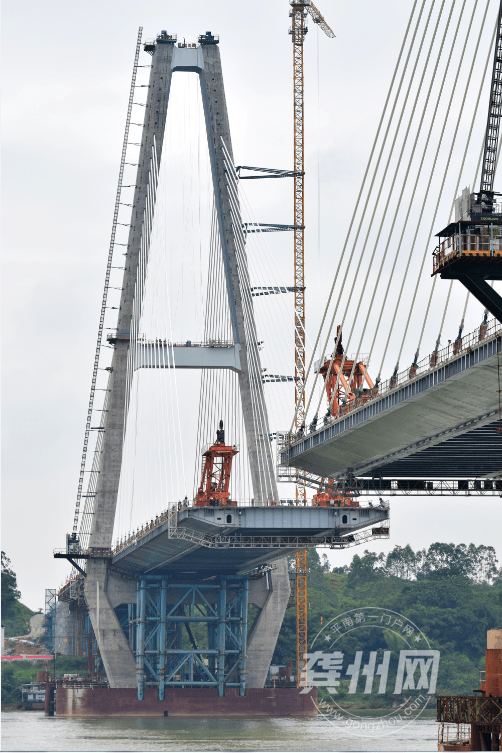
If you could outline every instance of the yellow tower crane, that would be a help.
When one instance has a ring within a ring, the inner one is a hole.
[[[305,397],[304,392],[305,370],[305,285],[304,262],[304,99],[303,46],[307,28],[306,22],[307,12],[328,37],[333,38],[335,35],[311,0],[290,0],[292,24],[290,29],[293,45],[294,122],[294,238],[294,305],[295,345],[295,426],[297,430],[305,427]],[[304,657],[307,649],[307,554],[305,550],[296,553],[296,611],[297,633],[297,686],[301,687],[307,684],[306,666]],[[296,483],[296,499],[306,503],[306,486]]]

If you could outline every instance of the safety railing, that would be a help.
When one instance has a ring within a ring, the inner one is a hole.
[[[82,680],[66,680],[63,678],[57,678],[51,677],[49,684],[53,684],[60,688],[99,688],[108,688],[109,686],[108,682],[97,680],[91,680],[83,677]]]
[[[437,722],[461,724],[502,724],[502,697],[450,696],[437,696]]]
[[[82,583],[84,577],[81,573],[73,573],[67,578],[65,583],[61,586],[58,592],[58,596],[60,600],[72,600],[77,597],[78,590]]]
[[[175,347],[212,348],[232,348],[236,345],[233,341],[223,340],[210,340],[202,342],[187,341],[181,342],[171,342],[165,339],[157,338],[148,338],[143,335],[139,335],[137,338],[137,344],[153,345],[171,347]]]
[[[338,415],[317,420],[315,429],[310,425],[296,434],[284,434],[281,438],[281,445],[287,446],[332,424],[338,419],[359,408],[371,401],[407,384],[433,370],[462,355],[470,352],[482,342],[502,336],[502,325],[498,320],[494,319],[482,324],[474,331],[449,343],[446,347],[435,351],[418,362],[374,386],[372,390],[366,390],[364,396],[357,397],[343,405],[338,406]]]
[[[169,535],[178,536],[178,513],[188,510],[196,509],[192,501],[186,500],[176,503],[169,503],[168,508],[134,533],[129,534],[117,542],[115,546],[111,551],[111,555],[114,556],[130,546],[138,543],[146,536],[167,522]],[[220,512],[227,512],[232,509],[246,507],[256,507],[254,497],[229,501],[229,506],[198,508]],[[311,507],[315,505],[311,498],[306,500],[305,506],[302,500],[290,499],[280,499],[278,506],[272,501],[265,507],[291,507],[295,506],[302,507]],[[371,508],[375,509],[374,504],[369,501],[365,503],[358,500],[357,508]],[[384,504],[381,509],[388,509]]]
[[[381,383],[371,391],[371,397],[380,396],[392,390],[405,384],[435,368],[446,363],[463,353],[467,353],[485,340],[502,335],[502,325],[495,318],[488,322],[479,326],[476,330],[450,343],[439,351],[439,349],[415,364],[393,376]]]
[[[467,750],[471,749],[467,747],[470,743],[470,727],[463,724],[446,724],[442,723],[438,729],[438,749],[444,749],[440,746],[449,746],[449,748],[458,750],[463,747]]]
[[[477,256],[498,256],[502,255],[502,238],[498,233],[499,228],[495,227],[493,232],[489,234],[473,234],[467,233],[455,234],[443,240],[433,252],[433,271],[436,272],[440,267],[444,267],[447,264],[454,258],[464,255]]]
[[[215,445],[215,442],[205,444],[202,448],[202,454],[203,454],[208,451],[211,447]],[[238,452],[240,449],[240,445],[238,444],[232,444],[231,447]]]
[[[106,558],[111,556],[111,549],[103,547],[90,547],[86,549],[82,549],[77,553],[70,551],[66,548],[57,548],[53,550],[53,554],[63,555],[77,559],[102,558]]]

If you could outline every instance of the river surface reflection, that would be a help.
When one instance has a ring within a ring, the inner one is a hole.
[[[241,719],[205,717],[187,719],[151,718],[70,718],[45,717],[43,712],[10,711],[2,713],[2,751],[221,751],[433,751],[437,750],[437,725],[434,712],[428,712],[417,721],[397,729],[383,738],[360,738],[352,736],[319,718],[259,718]]]

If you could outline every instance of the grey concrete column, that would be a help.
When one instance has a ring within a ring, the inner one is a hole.
[[[118,329],[128,331],[130,327],[142,229],[143,214],[145,209],[152,147],[155,137],[157,157],[160,163],[163,143],[171,77],[171,61],[173,53],[173,44],[156,44],[151,69],[144,126],[141,138],[141,144],[128,243],[118,322]],[[117,340],[112,361],[112,370],[108,385],[110,391],[102,449],[91,533],[90,547],[111,547],[121,466],[126,390],[127,358],[129,343],[125,340]],[[140,112],[132,116],[140,120],[142,108],[137,108]]]
[[[75,619],[75,610],[70,610],[70,603],[66,601],[58,601],[56,605],[55,634],[55,651],[65,655],[75,655],[75,634],[76,630]]]
[[[91,621],[107,676],[110,688],[131,688],[136,687],[136,663],[128,642],[107,596],[106,589],[107,564],[104,559],[88,561],[88,573],[85,584],[85,599]]]
[[[155,138],[158,162],[160,161],[164,136],[171,77],[172,44],[156,44],[152,60],[146,109],[135,107],[133,111],[133,120],[140,121],[144,115],[144,126],[141,135],[141,144],[128,243],[118,321],[118,329],[130,331],[135,285],[141,238],[143,215],[145,210],[152,148]],[[126,385],[128,341],[118,340],[113,354],[111,375],[108,383],[109,397],[96,493],[90,543],[90,548],[111,548],[121,467],[126,395]],[[85,596],[91,621],[111,687],[135,687],[135,661],[120,625],[106,595],[106,560],[88,560]],[[98,619],[96,597],[98,585],[100,592],[99,615]]]
[[[274,562],[276,569],[271,571],[268,579],[264,578],[259,581],[255,581],[250,584],[249,602],[261,608],[248,636],[246,672],[246,688],[263,688],[264,686],[290,595],[290,584],[286,557]]]

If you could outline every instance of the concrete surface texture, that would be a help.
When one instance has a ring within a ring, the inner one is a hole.
[[[41,612],[34,614],[30,619],[30,629],[29,638],[37,638],[43,635],[44,633],[45,615]]]
[[[275,570],[270,571],[270,579],[262,578],[257,584],[256,592],[251,592],[249,598],[261,608],[248,636],[247,660],[246,665],[246,688],[263,688],[271,661],[290,595],[290,584],[287,563],[287,558],[276,560]]]

